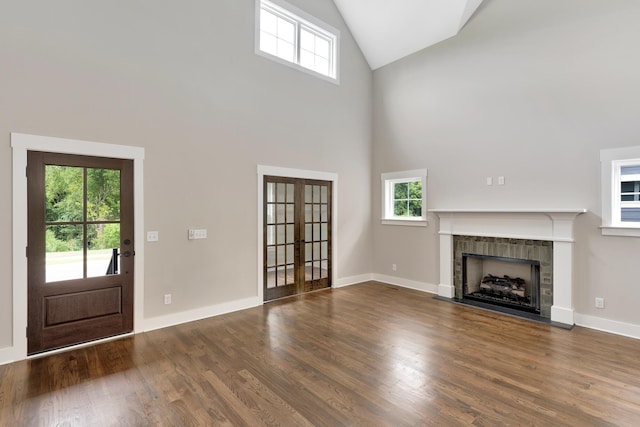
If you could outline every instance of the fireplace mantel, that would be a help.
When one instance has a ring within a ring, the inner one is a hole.
[[[460,235],[511,238],[530,240],[548,240],[553,242],[554,255],[553,260],[553,305],[551,309],[551,321],[567,325],[574,325],[573,286],[573,258],[574,222],[577,216],[586,213],[587,209],[433,209],[429,211],[439,216],[440,222],[439,230],[440,238],[440,270],[439,297],[454,298],[453,273],[453,235]]]

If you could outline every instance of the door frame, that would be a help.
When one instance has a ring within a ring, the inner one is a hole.
[[[258,275],[257,292],[259,300],[264,304],[264,243],[264,176],[273,176],[314,180],[329,181],[332,183],[332,202],[331,251],[331,262],[332,268],[331,281],[332,287],[336,287],[337,273],[338,269],[336,260],[338,256],[337,234],[338,224],[338,173],[305,170],[261,165],[257,165],[257,170],[258,180],[257,187],[258,191],[257,228],[258,243],[257,264]]]
[[[28,151],[41,151],[55,153],[83,155],[87,156],[119,158],[134,160],[134,242],[137,242],[134,269],[134,333],[142,332],[143,328],[144,300],[144,214],[143,172],[144,148],[140,147],[109,144],[78,140],[15,133],[11,133],[12,159],[12,210],[13,214],[12,225],[13,259],[13,360],[22,360],[27,358],[27,339],[26,334],[28,307],[27,265],[26,248],[28,244],[27,197],[27,183],[26,172]],[[55,351],[36,355],[49,354]]]

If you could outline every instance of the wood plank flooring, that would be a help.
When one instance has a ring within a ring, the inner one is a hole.
[[[640,341],[577,327],[570,331],[433,299],[431,295],[374,282],[368,283],[276,301],[260,307],[33,360],[24,361],[0,367],[0,425],[5,426],[261,426],[453,426],[457,425],[640,426]]]

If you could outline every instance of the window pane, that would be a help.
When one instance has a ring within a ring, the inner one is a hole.
[[[320,203],[320,186],[313,186],[313,202],[316,203]]]
[[[326,186],[322,186],[321,189],[321,203],[328,203],[328,187]]]
[[[286,269],[286,283],[287,285],[291,284],[295,284],[295,270],[294,265],[288,265]]]
[[[275,36],[277,33],[277,17],[271,13],[262,9],[260,15],[260,27],[261,31],[267,32]]]
[[[294,229],[294,225],[292,224],[290,224],[286,226],[287,228],[286,243],[294,243],[295,238]]]
[[[272,247],[268,247],[267,250],[267,266],[272,267],[270,266],[275,266],[275,260],[276,256],[275,255],[276,251],[276,247],[274,246]]]
[[[292,244],[286,246],[286,263],[293,263],[294,261],[294,245]]]
[[[302,49],[300,53],[300,65],[306,68],[310,69],[314,69],[315,67],[315,61],[314,63],[315,56],[310,52],[306,50]]]
[[[416,217],[421,217],[422,215],[422,202],[419,200],[411,200],[409,203],[409,216]]]
[[[316,55],[328,60],[329,56],[329,43],[327,40],[320,37],[316,37],[315,44],[315,51]]]
[[[277,56],[281,58],[290,62],[294,62],[294,45],[290,43],[280,40],[278,40]]]
[[[295,186],[294,184],[287,184],[287,193],[286,202],[289,203],[294,203],[294,198],[295,192],[294,194]]]
[[[87,171],[87,219],[90,221],[118,221],[120,218],[120,170],[89,168]]]
[[[288,21],[278,17],[278,23],[277,34],[278,38],[287,42],[290,44],[294,44],[295,33],[295,29],[294,24]]]
[[[313,254],[312,249],[313,246],[312,243],[306,243],[305,246],[305,261],[311,261],[312,259]]]
[[[326,223],[322,223],[324,224],[321,224],[321,240],[325,241],[328,240],[328,226]]]
[[[276,232],[275,227],[274,225],[270,225],[268,226],[267,227],[267,245],[274,245],[275,243],[275,238]]]
[[[409,183],[409,198],[414,199],[422,199],[422,185],[421,181],[417,181]]]
[[[46,282],[53,282],[57,281],[83,278],[83,226],[79,225],[64,225],[60,226],[50,225],[46,227],[45,235],[46,249]]]
[[[286,200],[286,184],[282,183],[277,183],[276,194],[276,201],[279,203],[284,203]]]
[[[311,185],[305,185],[305,202],[308,203],[312,203],[313,201],[313,186]]]
[[[268,288],[272,288],[276,286],[276,269],[274,268],[268,268],[267,271],[267,286]]]
[[[261,32],[260,39],[260,50],[261,50],[272,55],[277,55],[277,38],[274,36],[264,32]]]
[[[276,217],[276,221],[279,225],[286,222],[285,213],[285,206],[287,205],[281,204],[277,204],[276,207],[276,211],[277,215]]]
[[[277,246],[277,263],[278,265],[282,265],[286,263],[285,256],[285,247],[283,246]]]
[[[291,223],[293,223],[295,220],[295,211],[294,209],[295,205],[293,204],[287,204],[286,207],[286,222]]]
[[[640,174],[640,165],[631,165],[629,166],[622,166],[621,169],[621,175],[629,175]]]
[[[640,222],[640,208],[625,208],[621,209],[621,221],[624,222]]]
[[[275,223],[275,205],[273,204],[268,204],[267,207],[267,224],[271,224]]]
[[[408,183],[398,183],[394,185],[394,199],[407,199],[408,197]]]
[[[301,32],[301,37],[300,44],[301,48],[308,51],[312,54],[315,50],[315,35],[304,29],[301,29],[300,34]]]
[[[281,244],[285,243],[285,227],[287,226],[282,225],[278,225],[277,228],[276,242],[277,244]]]
[[[119,253],[120,243],[120,224],[89,224],[87,227],[87,277],[96,277],[116,273],[115,267],[120,263],[117,255],[114,261],[113,252],[114,248]]]
[[[315,71],[319,73],[324,75],[328,75],[329,73],[329,63],[326,59],[316,56],[315,59]]]
[[[327,222],[328,220],[328,205],[321,205],[321,219],[319,219],[323,222]]]
[[[45,199],[46,222],[63,222],[82,221],[84,216],[83,211],[84,207],[83,202],[84,187],[83,168],[77,167],[45,165]]]
[[[271,182],[267,183],[267,201],[268,203],[272,203],[275,202],[275,183]]]
[[[408,209],[407,202],[405,201],[398,201],[394,202],[394,216],[404,216],[408,215]]]

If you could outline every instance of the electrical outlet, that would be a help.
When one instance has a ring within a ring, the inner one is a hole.
[[[157,242],[159,239],[159,235],[158,231],[148,231],[147,234],[147,241],[150,242]]]
[[[595,297],[595,307],[599,309],[604,309],[604,298]]]
[[[164,297],[164,304],[167,305],[171,304],[172,300],[172,295],[170,294],[165,294]]]
[[[498,176],[498,185],[504,185],[505,183],[505,177],[503,176]]]
[[[393,263],[395,264],[392,264],[392,271],[397,271],[397,264]]]

